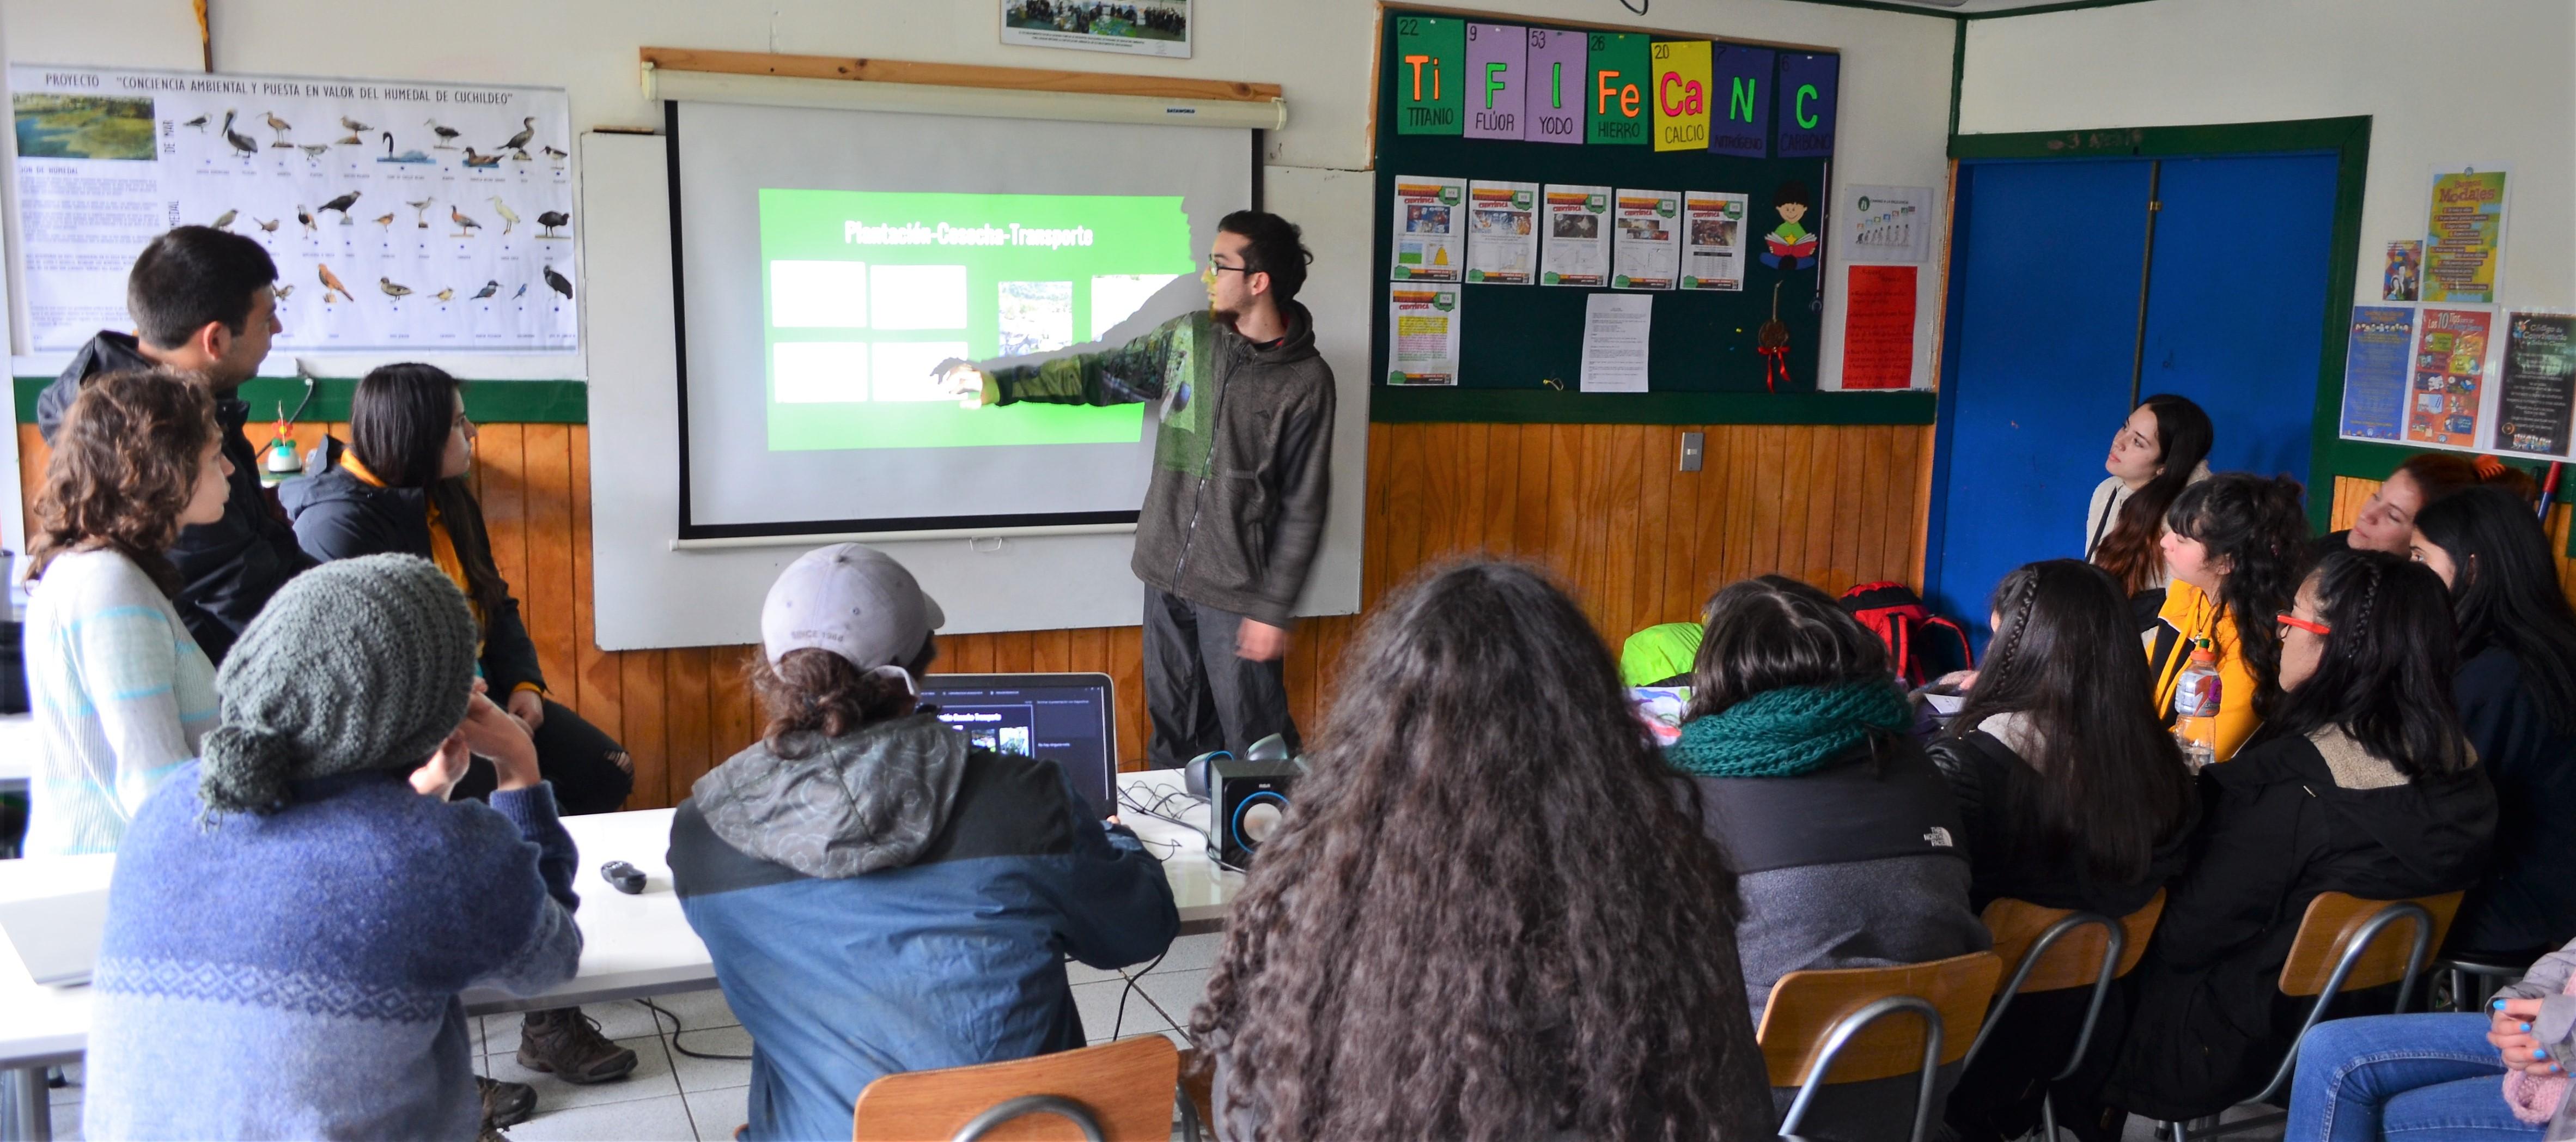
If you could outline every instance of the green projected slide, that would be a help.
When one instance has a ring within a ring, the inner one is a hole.
[[[764,189],[759,192],[768,442],[771,451],[1135,442],[1142,437],[1143,406],[1082,407],[1026,404],[969,410],[941,390],[930,373],[945,358],[976,360],[1060,349],[1100,338],[1174,278],[1198,269],[1182,197],[910,193]]]

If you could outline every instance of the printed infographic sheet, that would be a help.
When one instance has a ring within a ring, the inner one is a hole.
[[[25,285],[24,324],[34,351],[75,349],[100,329],[130,329],[124,288],[133,260],[151,238],[182,223],[214,226],[259,241],[277,263],[281,350],[533,351],[575,349],[577,334],[574,198],[567,99],[562,89],[11,65],[10,77]]]

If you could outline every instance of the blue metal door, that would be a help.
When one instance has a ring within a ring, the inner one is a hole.
[[[2137,332],[2151,162],[2142,160],[1963,163],[1959,169],[1952,277],[1924,593],[1936,609],[1964,620],[1983,641],[1993,587],[2009,570],[2035,559],[2080,553],[2087,497],[2099,480],[2112,435],[2126,414]]]

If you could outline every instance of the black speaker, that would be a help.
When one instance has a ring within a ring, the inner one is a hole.
[[[1239,869],[1247,869],[1263,843],[1276,833],[1288,807],[1291,788],[1301,769],[1293,761],[1238,759],[1220,755],[1211,759],[1207,770],[1220,863]]]

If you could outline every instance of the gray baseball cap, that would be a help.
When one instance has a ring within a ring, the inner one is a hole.
[[[810,550],[787,566],[768,592],[761,615],[764,650],[773,665],[791,651],[812,648],[834,652],[861,671],[907,664],[945,622],[943,609],[922,590],[910,572],[886,554],[852,542]]]

